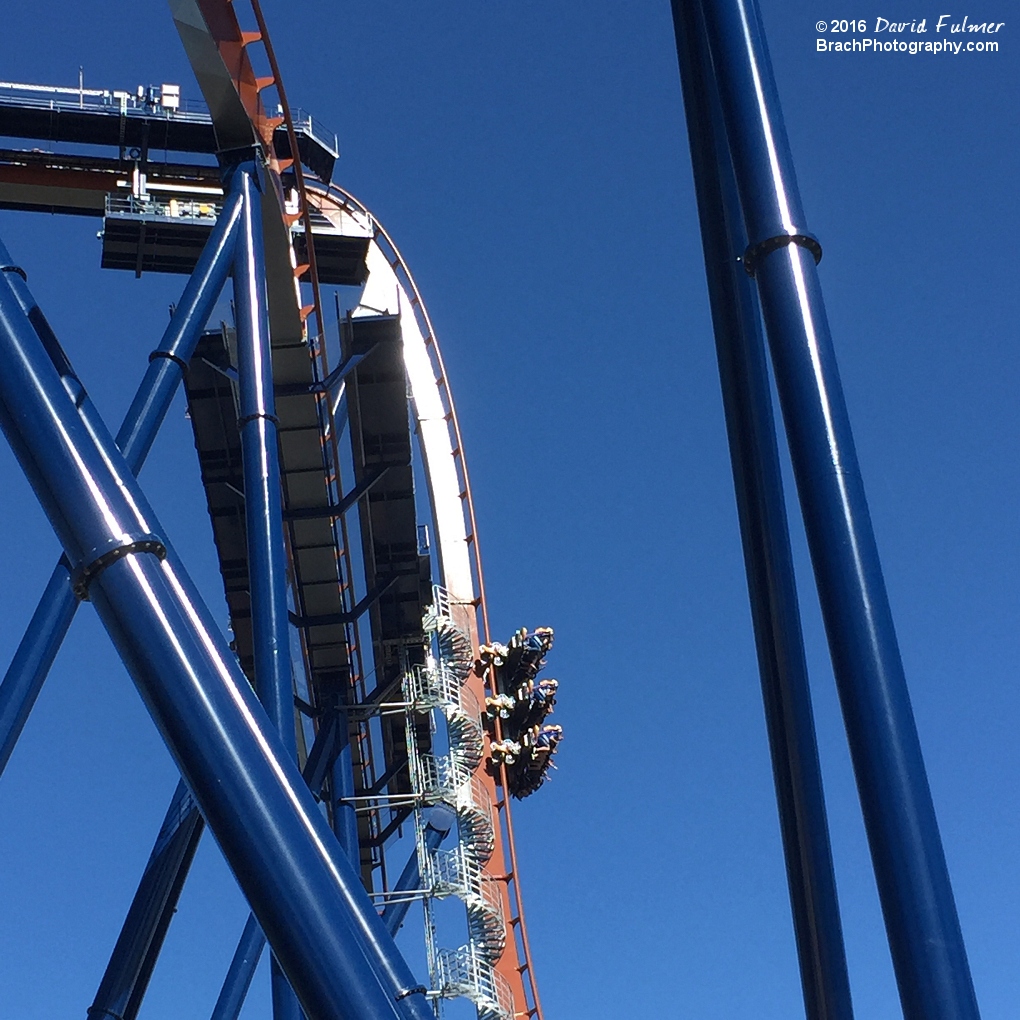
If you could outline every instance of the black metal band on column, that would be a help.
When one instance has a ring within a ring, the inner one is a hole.
[[[122,545],[116,546],[106,551],[76,571],[72,579],[72,590],[79,601],[89,601],[89,586],[105,569],[125,556],[138,553],[150,553],[156,555],[159,560],[165,559],[167,552],[165,544],[155,535],[146,535]]]
[[[744,268],[748,276],[754,277],[757,267],[762,259],[773,252],[793,244],[800,246],[811,252],[814,258],[816,265],[820,263],[822,256],[822,249],[820,243],[813,235],[805,233],[776,235],[746,247],[743,257]]]
[[[160,358],[166,359],[178,365],[181,369],[182,373],[186,374],[188,370],[188,362],[176,355],[170,352],[162,350],[153,350],[148,357],[149,364]]]
[[[420,984],[402,990],[395,995],[395,1001],[399,1001],[415,994],[427,995],[429,989],[424,985]]]
[[[747,579],[804,1000],[807,1020],[852,1020],[852,1007],[835,883],[779,461],[766,357],[752,284],[740,267],[740,253],[747,248],[701,14],[697,3],[673,0],[673,15],[701,231]]]
[[[244,425],[254,420],[263,419],[278,427],[279,421],[278,417],[274,414],[262,412],[256,412],[237,419],[238,428],[242,429]]]

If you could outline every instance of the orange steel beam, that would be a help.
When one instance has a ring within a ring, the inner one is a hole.
[[[256,35],[242,31],[231,5],[223,0],[195,0],[214,40],[223,63],[230,74],[241,102],[257,135],[271,154],[272,148],[272,131],[276,124],[270,124],[259,94],[268,82],[257,77],[247,52],[248,45],[257,39]]]

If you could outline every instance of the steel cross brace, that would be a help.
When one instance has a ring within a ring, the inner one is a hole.
[[[139,473],[181,381],[187,365],[229,273],[242,200],[236,190],[229,195],[156,351],[151,355],[149,365],[115,440],[132,473]],[[0,687],[0,771],[2,775],[79,605],[71,586],[71,566],[65,554],[59,559]],[[35,303],[22,277],[10,272],[7,277],[19,304],[45,345],[60,347],[40,309]],[[0,255],[7,266],[13,265],[9,253],[0,244]]]
[[[93,1003],[86,1012],[90,1020],[132,1020],[136,1017],[154,968],[204,826],[200,813],[184,781],[177,787]]]
[[[182,809],[182,783],[174,797],[89,1013],[91,1017],[111,1016],[131,1020],[136,1015],[202,831],[202,820],[195,809]],[[243,197],[232,188],[159,345],[149,358],[149,366],[115,440],[134,474],[140,471],[173,399],[198,340],[230,270]],[[72,567],[65,554],[59,560],[0,688],[0,775],[8,763],[79,604],[72,587]],[[8,279],[19,305],[48,349],[60,347],[42,311],[37,307],[22,277],[15,274]],[[2,246],[4,264],[13,262]]]
[[[0,423],[105,625],[116,645],[311,1020],[328,1020],[351,1015],[405,1019],[429,1016],[422,988],[416,984],[302,782],[159,523],[58,344],[43,344],[7,281],[0,286]]]

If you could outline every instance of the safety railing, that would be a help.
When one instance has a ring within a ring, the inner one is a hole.
[[[501,924],[503,916],[502,903],[496,883],[484,874],[473,854],[466,851],[462,844],[451,850],[435,850],[430,857],[428,865],[428,882],[433,894],[440,898],[453,895],[466,900],[470,899],[479,910],[484,910],[498,917]]]
[[[438,949],[430,920],[426,939],[433,989],[444,997],[465,997],[475,1005],[480,1020],[513,1020],[514,1002],[511,985],[492,968],[507,949],[508,929],[500,880],[486,874],[484,868],[495,850],[496,828],[489,790],[477,771],[484,752],[484,733],[478,699],[463,683],[475,660],[469,640],[453,620],[451,600],[445,589],[436,585],[423,622],[425,631],[434,636],[433,651],[426,664],[413,667],[404,677],[403,691],[408,718],[408,751],[414,794],[422,806],[442,803],[456,811],[458,843],[451,849],[428,849],[424,842],[424,826],[416,825],[426,917],[431,918],[430,900],[455,896],[465,904],[469,944],[457,950]],[[420,754],[409,717],[411,713],[439,712],[446,718],[450,752],[446,755]]]
[[[0,105],[24,107],[60,111],[82,111],[150,118],[154,117],[198,123],[211,123],[208,107],[204,102],[184,99],[165,86],[140,87],[133,92],[50,86],[5,82],[0,82]]]
[[[137,196],[126,194],[107,194],[105,208],[106,216],[143,216],[147,218],[161,218],[171,220],[185,220],[198,221],[207,225],[214,223],[218,216],[223,202],[204,198],[200,199],[162,198],[150,193],[144,196]]]
[[[424,621],[426,630],[435,630],[439,620],[452,620],[451,607],[451,599],[448,591],[440,585],[433,585],[433,595],[432,604],[426,608]]]
[[[304,134],[316,140],[324,147],[330,150],[334,156],[339,156],[338,138],[336,134],[328,130],[323,124],[301,108],[292,108],[293,127],[298,134]]]
[[[193,123],[213,123],[207,104],[200,100],[183,99],[180,95],[179,86],[140,86],[132,92],[124,90],[103,90],[6,82],[0,82],[0,106],[12,106],[65,112],[80,111],[151,119],[156,118]],[[312,138],[336,157],[339,153],[337,135],[303,109],[293,109],[292,113],[295,132]]]
[[[416,666],[405,678],[405,698],[415,712],[426,712],[436,709],[441,710],[448,722],[451,751],[472,770],[476,769],[481,761],[484,749],[484,738],[480,707],[474,694],[464,686],[452,670],[441,664]]]
[[[473,946],[469,945],[455,950],[439,950],[438,965],[441,993],[445,998],[462,996],[473,1002],[478,1010],[479,1020],[510,1020],[513,1016],[513,1000],[509,984],[478,952]]]
[[[466,763],[453,755],[446,756],[420,755],[414,763],[418,776],[418,791],[424,804],[445,803],[456,812],[466,845],[480,863],[484,863],[492,856],[495,832],[491,805],[486,788],[477,776],[472,774]]]

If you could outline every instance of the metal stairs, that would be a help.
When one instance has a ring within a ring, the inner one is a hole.
[[[463,684],[474,666],[475,652],[468,637],[452,619],[448,594],[436,585],[432,604],[424,612],[423,627],[433,648],[425,663],[408,668],[403,679],[404,701],[409,718],[406,728],[413,791],[421,809],[442,804],[456,812],[458,841],[451,849],[430,849],[424,842],[425,825],[417,824],[420,870],[427,914],[430,899],[458,898],[466,905],[468,944],[457,949],[439,949],[430,943],[429,958],[434,993],[443,998],[465,997],[475,1005],[480,1020],[513,1020],[513,1001],[510,985],[493,967],[506,950],[507,930],[500,884],[483,870],[494,853],[496,834],[491,804],[485,787],[477,773],[486,751],[481,710],[475,695]],[[449,750],[446,754],[427,753],[416,748],[414,717],[432,713],[445,719]]]

